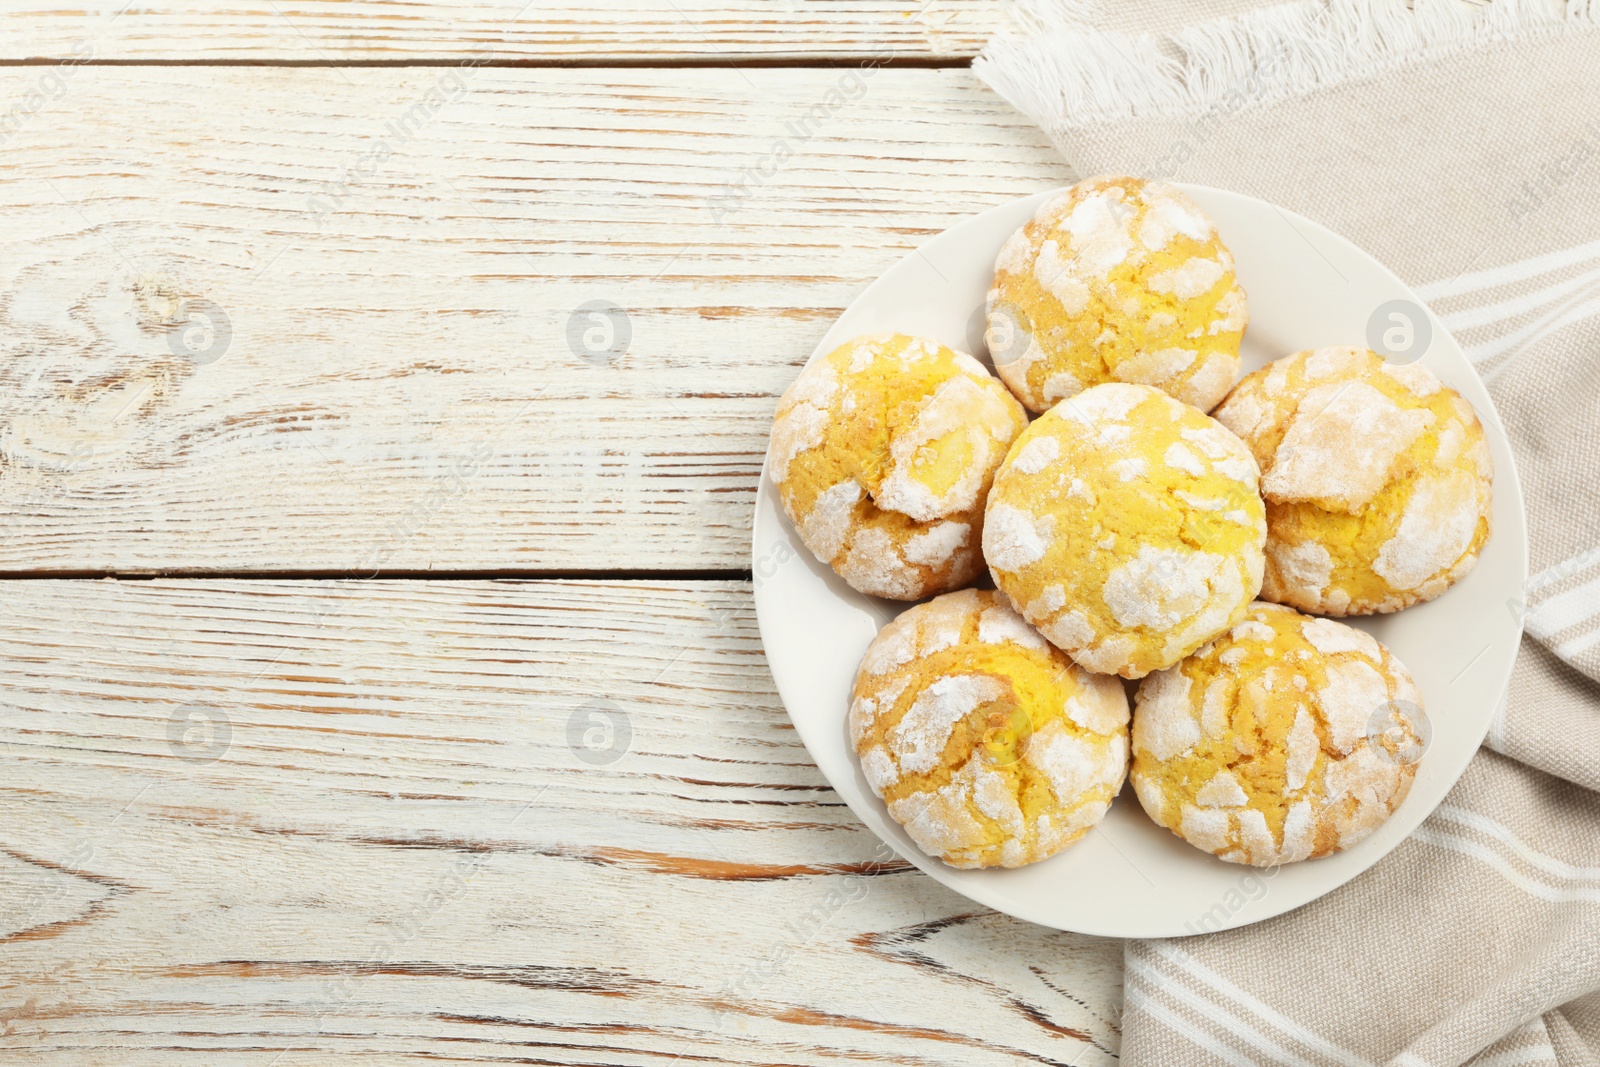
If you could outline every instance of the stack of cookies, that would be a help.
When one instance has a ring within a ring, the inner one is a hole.
[[[1363,348],[1328,348],[1288,355],[1237,382],[1248,303],[1214,222],[1182,192],[1166,184],[1113,176],[1086,181],[1052,198],[1001,248],[987,305],[996,375],[975,358],[930,340],[895,334],[858,337],[810,363],[778,404],[767,469],[803,543],[856,590],[878,597],[920,601],[878,634],[859,667],[848,719],[865,780],[920,848],[956,867],[1020,866],[1061,852],[1097,824],[1129,775],[1146,814],[1187,842],[1227,861],[1265,866],[1322,856],[1360,841],[1404,801],[1422,749],[1422,696],[1397,658],[1365,632],[1329,618],[1397,611],[1438,596],[1470,569],[1489,536],[1492,470],[1483,429],[1472,406],[1419,365],[1396,365]],[[995,589],[971,588],[987,570]]]

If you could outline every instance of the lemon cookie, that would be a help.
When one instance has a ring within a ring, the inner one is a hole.
[[[1266,527],[1255,462],[1243,444],[1215,420],[1147,385],[1105,384],[1064,401],[1032,423],[1015,442],[995,478],[986,511],[982,550],[996,583],[1026,619],[1088,670],[1136,678],[1172,665],[1239,619],[1260,588]]]
[[[767,464],[784,508],[804,544],[854,588],[870,595],[909,600],[970,584],[982,569],[978,549],[983,506],[994,472],[1010,444],[1026,423],[1026,412],[979,361],[930,340],[887,334],[858,337],[808,364],[777,405]]]
[[[1211,220],[1191,199],[1170,184],[1127,177],[1099,177],[1082,182],[1047,200],[1028,223],[1009,238],[997,256],[995,279],[987,300],[991,337],[1003,338],[993,355],[999,375],[1026,406],[1038,413],[1086,388],[1112,380],[1148,384],[1207,411],[1225,395],[1240,371],[1239,348],[1248,317],[1246,294],[1235,279],[1234,262]]]
[[[1310,617],[1280,605],[1257,602],[1242,621],[1179,665],[1145,679],[1136,696],[1132,733],[1133,759],[1131,778],[1142,806],[1152,819],[1195,846],[1231,862],[1267,866],[1326,855],[1360,841],[1398,809],[1410,787],[1425,742],[1421,695],[1401,663],[1369,634],[1333,620]]]
[[[921,849],[955,867],[1016,867],[1052,856],[1080,838],[1102,818],[1126,775],[1128,706],[1120,682],[1082,670],[1044,640],[993,591],[964,590],[909,609],[882,630],[867,651],[857,674],[848,728],[868,784]]]
[[[1307,611],[1338,616],[1394,611],[1436,597],[1470,570],[1490,534],[1492,463],[1482,426],[1472,406],[1420,364],[1391,364],[1367,349],[1337,347],[1295,353],[1244,378],[1217,411],[1215,416],[1243,439],[1260,465],[1268,522],[1267,564],[1262,597]]]

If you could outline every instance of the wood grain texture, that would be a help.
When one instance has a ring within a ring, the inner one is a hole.
[[[5,136],[7,174],[0,200],[0,573],[261,573],[338,575],[440,570],[478,574],[747,569],[750,515],[773,404],[835,315],[876,276],[923,240],[976,211],[1071,179],[1040,133],[962,70],[632,70],[145,68],[78,66]],[[0,71],[0,99],[28,99],[55,68],[21,67]],[[610,326],[631,336],[624,355],[586,353],[584,331],[602,346]],[[621,309],[608,320],[574,315],[593,300]]]
[[[523,0],[401,3],[390,0],[241,0],[222,6],[197,0],[148,3],[111,0],[74,9],[21,9],[8,16],[8,31],[0,58],[63,57],[87,41],[96,59],[339,63],[448,60],[490,46],[502,62],[658,60],[673,61],[809,60],[888,55],[921,59],[956,60],[971,58],[1006,20],[1001,0],[580,0]]]
[[[1117,1049],[1120,947],[1114,942],[1051,932],[973,906],[888,854],[826,787],[776,701],[757,639],[747,583],[158,580],[7,582],[0,710],[0,1057],[6,1064],[338,1063],[749,1064],[1106,1064]]]

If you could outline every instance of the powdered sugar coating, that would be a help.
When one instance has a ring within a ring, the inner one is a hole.
[[[1042,653],[1048,651],[1048,645],[1044,638],[1021,617],[1006,605],[984,609],[979,617],[978,640],[986,644],[997,644],[1008,642]]]
[[[833,564],[837,573],[856,589],[892,599],[911,600],[921,595],[923,580],[921,572],[903,558],[892,535],[883,529],[869,526],[858,530],[842,558],[835,559]]]
[[[1193,299],[1206,293],[1218,284],[1227,273],[1218,259],[1194,257],[1187,260],[1180,266],[1152,274],[1148,283],[1151,289],[1157,293],[1172,294],[1183,299]]]
[[[1048,517],[1041,517],[1017,507],[1002,503],[990,508],[986,515],[984,554],[991,565],[1008,570],[1018,570],[1043,558],[1048,545],[1053,524]]]
[[[801,522],[800,533],[803,541],[821,559],[834,559],[843,551],[853,526],[856,507],[863,495],[860,485],[852,479],[833,485],[819,494],[812,508]]]
[[[1349,603],[1349,596],[1341,591],[1328,589],[1333,577],[1334,561],[1329,549],[1316,541],[1288,543],[1269,539],[1266,546],[1267,558],[1273,566],[1268,571],[1276,575],[1275,584],[1278,588],[1299,590],[1301,596],[1334,614],[1342,614]]]
[[[1436,575],[1446,571],[1470,549],[1479,521],[1478,481],[1469,471],[1457,469],[1446,475],[1420,478],[1406,503],[1400,523],[1393,536],[1382,545],[1371,568],[1397,590],[1409,591],[1420,587]]]
[[[908,609],[881,631],[862,660],[849,713],[849,731],[867,782],[920,848],[958,867],[1017,866],[1053,855],[1088,831],[1104,814],[1126,775],[1129,713],[1120,684],[1088,674],[1047,643],[993,591],[964,590]]]
[[[882,745],[875,745],[862,754],[861,759],[863,773],[874,793],[881,796],[884,791],[900,779],[900,770]]]
[[[1317,651],[1329,656],[1342,652],[1358,652],[1373,660],[1381,658],[1380,647],[1375,639],[1362,630],[1326,619],[1311,618],[1302,623],[1302,634]]]
[[[988,302],[992,325],[1020,326],[1026,335],[1013,346],[1024,355],[996,362],[1001,377],[1030,409],[1040,413],[1059,400],[1107,381],[1139,382],[1155,386],[1206,411],[1222,397],[1238,373],[1238,345],[1248,317],[1246,296],[1235,280],[1233,260],[1218,237],[1214,224],[1192,200],[1172,185],[1127,177],[1105,177],[1087,180],[1049,200],[1002,246]]]
[[[1169,465],[1197,477],[1203,477],[1205,473],[1205,465],[1199,457],[1182,443],[1176,441],[1168,447],[1163,459]]]
[[[897,334],[860,336],[809,363],[778,404],[767,465],[785,510],[805,546],[855,588],[871,595],[910,600],[972,582],[981,566],[977,551],[983,504],[995,470],[1026,421],[1025,411],[975,359],[929,340]]]
[[[1192,679],[1174,668],[1155,673],[1141,686],[1132,733],[1134,751],[1147,751],[1160,760],[1166,760],[1190,751],[1203,737],[1199,724],[1190,711]]]
[[[1102,596],[1113,618],[1124,628],[1170,630],[1203,609],[1228,562],[1225,558],[1211,553],[1182,549],[1167,549],[1143,544],[1134,557],[1111,571],[1102,588]]]
[[[1395,460],[1436,420],[1426,409],[1403,409],[1366,383],[1356,380],[1317,386],[1309,390],[1291,418],[1282,440],[1274,454],[1272,467],[1262,481],[1263,495],[1279,501],[1312,501],[1337,510],[1353,511],[1369,503],[1386,481]]]
[[[1143,807],[1154,820],[1187,841],[1230,862],[1267,866],[1319,856],[1354,844],[1386,819],[1406,797],[1420,751],[1421,697],[1402,665],[1372,637],[1332,620],[1311,618],[1282,606],[1257,601],[1246,619],[1179,665],[1146,678],[1137,693],[1133,724],[1131,777]]]
[[[1208,807],[1242,807],[1248,803],[1248,796],[1233,773],[1220,771],[1196,792],[1195,799],[1198,804]]]
[[[925,531],[910,538],[904,545],[904,556],[909,562],[932,567],[940,566],[947,561],[959,550],[967,546],[971,538],[971,526],[967,523],[952,521],[941,521],[934,524]]]
[[[1032,439],[1018,453],[1011,461],[1018,469],[1031,474],[1038,473],[1060,456],[1060,444],[1055,438],[1046,436]]]

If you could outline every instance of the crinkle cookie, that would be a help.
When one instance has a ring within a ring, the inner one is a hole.
[[[1334,347],[1292,354],[1244,378],[1215,414],[1245,442],[1260,465],[1268,521],[1267,566],[1261,597],[1308,611],[1336,616],[1390,612],[1436,597],[1471,569],[1490,534],[1492,463],[1482,426],[1472,406],[1420,364],[1392,364],[1367,349]]]
[[[1235,279],[1233,258],[1219,238],[1213,221],[1187,196],[1169,184],[1128,177],[1099,177],[1082,182],[1047,200],[1030,221],[1008,239],[997,256],[995,280],[987,301],[991,336],[1004,338],[992,355],[1000,376],[1029,409],[1038,413],[1088,387],[1114,380],[1152,385],[1201,410],[1209,410],[1224,396],[1240,371],[1239,348],[1248,317],[1246,294]]]
[[[982,549],[996,583],[1028,621],[1089,670],[1136,678],[1172,665],[1239,619],[1261,586],[1266,525],[1254,461],[1242,443],[1215,420],[1149,386],[1106,383],[1064,401],[1032,423],[1015,442],[997,474],[986,511]]]
[[[1123,783],[1127,762],[1128,702],[1119,681],[1083,671],[1045,641],[993,591],[965,590],[910,608],[882,630],[867,651],[857,675],[849,717],[850,735],[869,785],[920,848],[958,868],[1022,866],[1054,855],[1087,833],[1102,818]]]
[[[1258,601],[1243,621],[1177,666],[1146,678],[1138,690],[1134,709],[1132,782],[1142,805],[1152,819],[1192,845],[1230,862],[1267,866],[1321,856],[1349,847],[1369,834],[1398,808],[1409,790],[1423,746],[1422,697],[1403,666],[1369,634],[1339,622],[1306,616],[1286,607]]]
[[[777,404],[767,467],[785,510],[804,544],[859,592],[908,601],[972,583],[983,567],[978,551],[983,505],[994,473],[1008,446],[1026,424],[1026,412],[979,361],[934,342],[899,334],[860,336],[808,364]]]

